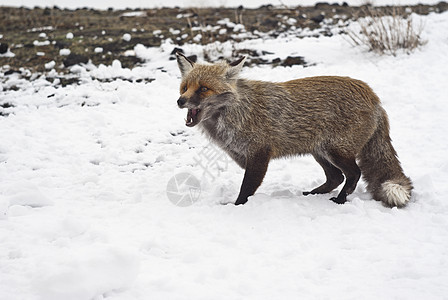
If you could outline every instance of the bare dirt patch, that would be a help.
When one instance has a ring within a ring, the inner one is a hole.
[[[327,35],[331,34],[326,28],[333,25],[363,16],[363,7],[353,7],[346,5],[319,3],[312,7],[275,7],[268,5],[256,9],[236,8],[171,8],[136,10],[97,10],[84,8],[75,10],[61,9],[57,7],[28,9],[24,8],[0,7],[0,49],[15,56],[0,54],[0,66],[7,65],[6,72],[18,72],[22,68],[37,72],[43,72],[52,67],[59,72],[66,72],[67,68],[74,64],[90,61],[94,64],[111,64],[114,59],[120,60],[123,67],[131,68],[142,61],[131,53],[137,43],[149,47],[159,47],[163,40],[170,38],[178,48],[187,43],[207,44],[216,41],[224,41],[233,38],[232,34],[243,27],[252,37],[258,34],[268,34],[274,37],[293,28],[321,29],[318,34]],[[408,6],[398,8],[421,14],[448,11],[448,5],[445,1],[433,6],[426,5]],[[255,58],[253,63],[266,63]],[[70,49],[69,55],[62,49]],[[389,7],[380,8],[387,12]],[[286,62],[276,62],[281,65]]]

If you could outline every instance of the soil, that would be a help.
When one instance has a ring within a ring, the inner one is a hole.
[[[69,66],[78,63],[84,63],[90,60],[95,65],[112,63],[115,59],[120,60],[123,67],[131,68],[141,63],[140,59],[125,52],[133,49],[138,43],[148,47],[158,47],[164,39],[171,38],[178,48],[187,43],[196,43],[207,44],[212,42],[229,40],[238,26],[230,28],[222,20],[227,18],[231,23],[244,25],[245,30],[255,35],[268,34],[275,37],[283,32],[296,28],[322,29],[320,34],[327,35],[332,33],[325,29],[334,24],[340,24],[352,19],[364,16],[369,6],[354,7],[336,4],[318,3],[312,7],[276,7],[269,5],[253,9],[247,9],[242,6],[235,8],[173,8],[125,10],[99,10],[84,8],[75,10],[61,9],[57,7],[47,8],[36,7],[32,9],[26,8],[0,7],[0,52],[14,53],[13,58],[0,53],[0,64],[3,74],[21,72],[25,69],[35,72],[46,72],[45,65],[54,60],[57,72],[66,73]],[[404,6],[397,8],[403,13],[413,12],[424,15],[433,12],[439,13],[448,10],[448,5],[445,1],[435,5]],[[60,55],[60,49],[70,49],[71,55]],[[388,13],[392,11],[391,7],[374,8]],[[130,34],[131,40],[123,38],[125,34]],[[289,61],[300,60],[292,57]],[[73,37],[67,36],[71,32]],[[277,63],[285,64],[286,61]]]

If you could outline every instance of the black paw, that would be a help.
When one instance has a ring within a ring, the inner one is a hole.
[[[311,195],[321,194],[322,193],[318,191],[320,190],[314,189],[310,191],[306,191],[304,192],[303,193],[304,196]]]
[[[234,204],[237,205],[241,205],[245,204],[248,200],[246,197],[246,199],[242,199],[238,198]]]
[[[344,197],[340,197],[342,198],[337,197],[334,197],[330,198],[330,200],[338,204],[343,204],[348,200]]]

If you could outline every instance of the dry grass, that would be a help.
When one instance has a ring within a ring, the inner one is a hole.
[[[393,7],[391,12],[387,14],[383,11],[370,7],[366,10],[366,17],[357,20],[360,26],[360,31],[349,31],[348,35],[351,41],[357,46],[367,46],[369,50],[381,54],[396,55],[400,50],[408,54],[420,46],[427,43],[420,37],[424,27],[422,23],[416,25],[412,16],[403,9],[399,8]]]

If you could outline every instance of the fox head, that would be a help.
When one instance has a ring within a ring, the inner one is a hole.
[[[179,107],[188,109],[186,121],[186,126],[192,127],[218,114],[227,106],[232,105],[236,98],[236,83],[240,72],[245,60],[245,56],[235,62],[230,64],[223,62],[215,64],[198,64],[193,62],[181,53],[176,53],[178,65],[182,76],[182,81],[180,87],[180,98],[176,101]]]

